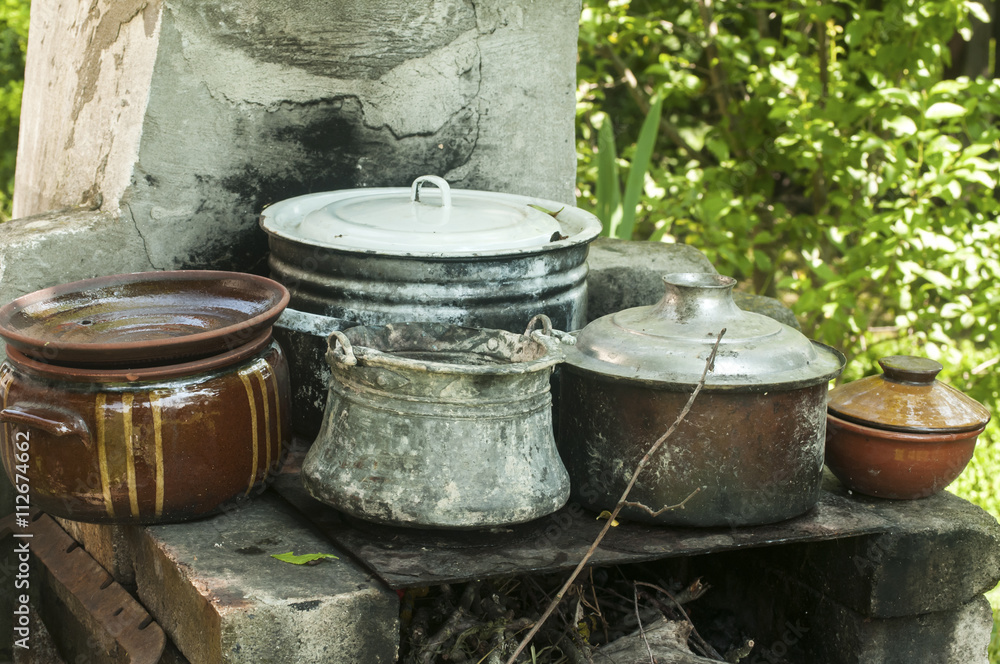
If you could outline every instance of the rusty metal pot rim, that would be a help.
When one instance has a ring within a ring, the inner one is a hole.
[[[841,372],[838,370],[826,375],[816,378],[764,383],[744,384],[711,384],[711,371],[707,375],[705,384],[702,389],[707,392],[760,393],[791,391],[814,386],[834,379]],[[604,372],[593,368],[582,366],[566,361],[561,369],[610,383],[622,383],[669,391],[691,392],[698,382],[680,382],[630,376]],[[846,364],[846,358],[839,350],[817,341],[809,341],[818,348],[837,357],[842,367]]]
[[[564,358],[561,341],[555,335],[546,316],[540,314],[536,319],[542,319],[543,330],[534,330],[535,318],[529,324],[525,333],[520,335],[503,330],[486,330],[479,328],[438,323],[394,323],[383,326],[357,326],[344,331],[333,331],[328,338],[327,361],[334,367],[348,369],[358,365],[408,371],[417,371],[440,374],[508,376],[538,372],[561,363]],[[425,360],[403,357],[380,349],[352,344],[348,336],[372,330],[399,330],[408,328],[429,332],[433,337],[435,330],[467,332],[470,336],[487,332],[513,340],[519,337],[528,337],[530,341],[541,346],[543,353],[535,359],[487,365],[463,364]]]

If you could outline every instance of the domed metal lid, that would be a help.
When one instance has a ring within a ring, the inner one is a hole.
[[[706,389],[744,389],[750,391],[773,389],[792,389],[825,382],[839,375],[845,363],[844,356],[836,350],[809,340],[796,330],[768,317],[739,309],[732,300],[732,289],[736,282],[730,277],[704,273],[679,273],[664,275],[666,292],[659,304],[625,310],[595,320],[578,333],[575,345],[567,351],[567,363],[575,367],[607,376],[664,385],[694,385],[700,380],[707,360],[721,330],[725,329],[713,369],[706,377]]]
[[[972,431],[985,425],[991,418],[990,412],[982,405],[961,392],[935,378],[943,368],[941,364],[931,359],[911,356],[889,356],[878,361],[884,373],[863,378],[837,387],[830,392],[828,410],[839,418],[876,428],[905,432],[934,433]]]
[[[444,179],[434,176],[421,176],[408,188],[362,188],[302,196],[275,204],[262,213],[261,224],[266,231],[311,245],[392,255],[449,256],[487,255],[540,249],[563,241],[590,241],[600,232],[600,223],[589,214],[575,208],[561,214],[562,204],[512,195],[480,191],[452,189]],[[436,190],[423,188],[426,183],[436,185]]]

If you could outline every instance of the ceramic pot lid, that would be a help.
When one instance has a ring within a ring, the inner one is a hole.
[[[414,181],[410,188],[362,188],[304,196],[282,202],[265,211],[261,222],[265,229],[308,244],[354,251],[369,251],[391,254],[474,254],[536,248],[565,239],[569,234],[552,215],[531,206],[525,197],[480,191],[452,189],[444,179],[434,176],[422,176]],[[555,213],[563,206],[550,202]]]
[[[575,346],[567,350],[567,362],[575,367],[607,376],[666,385],[697,385],[719,332],[726,328],[712,371],[707,376],[706,389],[736,388],[749,390],[792,389],[825,382],[839,375],[845,363],[843,355],[836,350],[811,341],[794,329],[768,317],[739,309],[733,301],[731,292],[736,282],[733,278],[707,273],[679,273],[664,275],[666,292],[659,304],[624,310],[595,320],[578,333]]]
[[[940,363],[927,358],[908,356],[889,356],[878,361],[885,373],[863,378],[837,387],[830,392],[828,410],[839,418],[876,428],[906,432],[924,432],[931,433],[972,431],[985,425],[992,416],[984,406],[952,387],[934,379],[943,368]]]

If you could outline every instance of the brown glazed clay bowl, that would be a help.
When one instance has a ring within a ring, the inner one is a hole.
[[[884,430],[853,423],[828,414],[826,440],[826,464],[838,479],[849,489],[871,496],[894,499],[916,499],[932,495],[942,490],[960,475],[972,457],[977,437],[985,429],[985,424],[973,430],[961,432],[919,433]]]
[[[114,275],[62,284],[27,294],[0,308],[0,337],[22,354],[37,361],[65,366],[113,368],[161,366],[217,355],[244,344],[270,328],[291,298],[287,289],[271,279],[242,273],[201,270],[184,270]]]
[[[110,524],[147,524],[189,520],[213,514],[262,490],[278,469],[289,437],[290,390],[287,364],[281,350],[268,331],[237,348],[205,359],[159,367],[132,369],[71,368],[37,362],[11,347],[0,371],[0,460],[14,486],[26,486],[32,503],[49,514],[74,520]]]

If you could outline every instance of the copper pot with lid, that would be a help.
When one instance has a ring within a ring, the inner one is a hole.
[[[573,499],[595,510],[613,509],[644,452],[673,424],[699,380],[720,330],[725,330],[713,368],[690,413],[640,477],[630,497],[654,510],[684,502],[684,506],[654,517],[637,508],[626,508],[624,517],[664,524],[706,526],[771,523],[796,516],[812,508],[818,499],[822,474],[827,384],[845,366],[843,355],[772,319],[739,309],[731,299],[735,280],[715,274],[685,273],[664,275],[665,295],[657,305],[629,309],[597,319],[576,335],[576,344],[567,348],[561,379],[559,448],[572,480]]]
[[[976,440],[991,418],[990,412],[978,402],[935,378],[943,368],[941,364],[928,358],[909,356],[889,356],[878,361],[884,373],[867,377],[837,387],[830,392],[826,464],[849,489],[877,497],[907,499],[925,497],[938,492],[957,478],[972,457]]]

